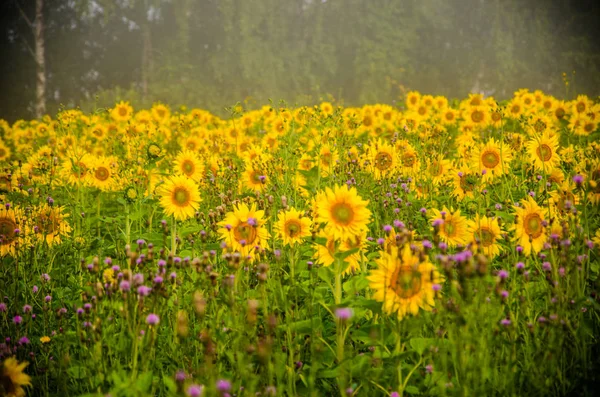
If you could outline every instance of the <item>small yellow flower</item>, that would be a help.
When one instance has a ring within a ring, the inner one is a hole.
[[[50,337],[46,336],[44,336],[40,338],[40,341],[45,344],[50,342],[51,341]]]

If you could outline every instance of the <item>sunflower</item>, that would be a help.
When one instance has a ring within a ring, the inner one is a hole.
[[[67,159],[62,164],[59,173],[62,178],[60,179],[69,184],[74,185],[87,186],[90,182],[90,170],[93,163],[93,157],[87,153],[79,151],[75,151],[67,154]]]
[[[459,200],[463,200],[465,198],[473,198],[475,192],[478,188],[480,184],[480,179],[479,174],[474,173],[471,169],[464,166],[456,168],[453,172],[452,180],[452,185],[453,189],[452,194],[458,198]]]
[[[22,386],[31,386],[31,377],[24,373],[24,369],[28,366],[28,362],[19,363],[14,357],[9,357],[4,361],[2,371],[0,375],[0,390],[7,394],[2,394],[8,397],[25,397],[25,392]]]
[[[159,103],[153,105],[151,109],[152,116],[154,120],[160,124],[165,124],[169,121],[171,114],[170,110],[166,105]]]
[[[18,208],[14,208],[7,209],[3,206],[0,210],[0,255],[2,256],[15,254],[17,245],[22,245],[24,232],[23,230],[23,218],[21,210]]]
[[[91,184],[102,191],[112,191],[116,189],[118,184],[117,181],[117,163],[112,159],[101,155],[92,161],[90,179]],[[77,166],[78,172],[82,171],[84,167]]]
[[[257,165],[246,165],[246,168],[239,180],[240,190],[241,191],[245,189],[249,190],[253,192],[261,191],[261,192],[265,190],[269,179],[265,172]]]
[[[488,111],[486,107],[480,106],[475,107],[470,107],[465,110],[463,114],[463,118],[466,124],[475,126],[476,127],[481,127],[486,125],[489,120],[489,116]]]
[[[0,163],[3,162],[7,162],[10,160],[11,156],[11,151],[9,147],[0,139]]]
[[[281,211],[278,215],[278,219],[274,226],[277,236],[283,241],[284,245],[294,245],[302,242],[303,238],[311,236],[311,220],[307,217],[303,217],[301,212],[293,208],[291,208],[285,211]]]
[[[570,208],[572,208],[579,203],[579,197],[572,192],[576,189],[574,185],[571,181],[566,180],[557,189],[550,192],[550,202],[553,208],[561,215],[568,213]]]
[[[514,119],[518,119],[523,115],[525,111],[525,107],[521,100],[520,99],[515,97],[509,102],[507,110],[507,115],[512,118]]]
[[[360,265],[363,258],[363,250],[366,246],[366,231],[363,231],[358,235],[344,240],[338,243],[336,248],[336,240],[330,237],[328,238],[325,245],[315,244],[316,252],[315,250],[314,258],[316,261],[324,266],[330,266],[335,263],[335,256],[336,252],[341,253],[354,249],[358,249],[358,251],[349,255],[344,258],[344,266],[342,270],[342,275],[347,275],[359,271],[361,267]],[[326,233],[322,232],[318,235],[321,237],[326,237]]]
[[[499,254],[501,250],[501,246],[498,244],[498,240],[502,238],[502,229],[501,229],[497,218],[489,218],[485,216],[481,217],[477,214],[474,220],[468,220],[468,229],[470,241],[486,255],[491,258],[492,258]]]
[[[410,144],[406,143],[405,145],[401,145],[399,150],[400,156],[399,154],[400,160],[399,165],[400,171],[403,176],[414,176],[420,172],[421,162],[418,156],[417,152]],[[398,144],[395,146],[398,147]]]
[[[198,207],[199,202],[201,201],[198,184],[191,179],[183,175],[177,175],[166,180],[164,184],[157,189],[160,197],[159,201],[166,215],[173,215],[178,220],[185,220],[193,216]]]
[[[395,148],[388,144],[380,140],[376,143],[367,147],[366,150],[368,163],[367,170],[373,175],[376,180],[392,176],[396,169],[398,163]]]
[[[587,199],[594,205],[600,203],[600,161],[597,160],[593,163],[590,171],[585,179],[587,181],[588,187]]]
[[[421,95],[420,93],[415,91],[412,91],[407,94],[406,101],[406,107],[409,109],[415,109],[417,108],[419,104],[421,99]]]
[[[339,158],[337,151],[333,150],[329,144],[322,144],[319,151],[319,155],[320,163],[319,161],[320,168],[320,172],[322,177],[326,177],[332,174],[337,162]]]
[[[535,137],[526,143],[527,152],[529,156],[529,160],[533,167],[541,171],[551,172],[555,168],[559,166],[560,162],[560,158],[557,151],[559,146],[558,135],[550,136],[548,132],[547,132],[540,136]]]
[[[510,168],[510,163],[512,159],[512,152],[508,146],[491,138],[488,142],[480,144],[473,158],[472,168],[477,172],[482,173],[482,177],[484,182],[490,181],[497,177],[509,172]]]
[[[325,231],[327,235],[336,240],[342,241],[358,235],[367,229],[371,215],[371,211],[367,207],[369,202],[361,199],[354,187],[350,188],[346,185],[337,186],[333,189],[327,188],[324,194],[318,197],[317,206],[317,216],[316,221],[319,223],[326,223]]]
[[[117,103],[115,107],[111,110],[111,116],[115,121],[120,122],[125,122],[131,119],[133,113],[133,109],[131,105],[127,102],[122,101]]]
[[[185,176],[191,179],[196,182],[200,182],[204,174],[204,168],[200,160],[197,155],[193,152],[188,150],[183,150],[175,157],[174,162],[174,170],[176,174]]]
[[[572,114],[576,117],[580,117],[585,115],[589,110],[593,103],[586,95],[579,95],[575,100],[571,102],[571,110]]]
[[[47,203],[35,210],[32,218],[33,228],[39,241],[46,241],[48,245],[59,244],[62,242],[61,237],[67,236],[71,231],[71,227],[65,219],[70,216],[67,214],[62,214],[65,207],[55,206],[50,207]]]
[[[430,312],[435,305],[434,300],[435,292],[432,285],[443,283],[443,278],[426,256],[422,256],[412,252],[408,244],[401,249],[393,247],[389,252],[382,252],[380,258],[376,260],[378,269],[372,271],[367,278],[370,283],[370,287],[375,290],[374,299],[383,303],[383,311],[389,314],[396,313],[399,319],[403,319],[408,314],[417,315],[420,309]]]
[[[449,211],[445,206],[443,209],[443,213],[436,209],[432,209],[431,221],[435,223],[439,220],[442,220],[441,225],[439,227],[439,235],[442,241],[446,242],[449,246],[466,245],[469,240],[469,234],[468,230],[467,219],[460,214],[460,209],[453,212]]]
[[[223,221],[219,222],[220,229],[219,230],[221,240],[224,240],[230,250],[241,253],[245,257],[254,258],[257,250],[261,247],[265,248],[270,237],[269,233],[265,226],[264,210],[257,210],[255,203],[250,207],[244,203],[239,203],[233,210],[227,213]]]
[[[514,206],[516,214],[516,222],[513,228],[515,235],[514,239],[523,247],[523,251],[527,256],[532,252],[537,253],[541,250],[546,239],[545,230],[545,221],[546,211],[535,202],[531,196],[525,200],[521,200],[521,206]]]
[[[555,122],[559,123],[563,120],[565,120],[568,115],[568,112],[567,107],[564,101],[556,100],[554,100],[553,103],[551,110],[551,115]]]
[[[435,185],[439,185],[447,179],[448,179],[449,173],[452,167],[450,161],[446,159],[441,155],[438,156],[433,158],[433,159],[428,165],[425,172],[426,176],[430,177],[433,184]]]

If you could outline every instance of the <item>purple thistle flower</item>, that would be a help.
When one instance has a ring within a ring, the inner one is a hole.
[[[201,385],[193,384],[188,387],[186,394],[190,397],[200,397],[203,395],[204,387]]]
[[[345,321],[350,319],[353,315],[353,310],[350,308],[337,308],[335,311],[335,316],[340,320]]]
[[[148,315],[146,319],[147,324],[152,325],[156,325],[159,323],[160,319],[158,315],[152,313]]]

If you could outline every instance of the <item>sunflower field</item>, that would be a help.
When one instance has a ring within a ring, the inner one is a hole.
[[[158,102],[150,109],[134,109],[127,101],[89,114],[69,109],[38,120],[0,121],[0,394],[11,396],[471,396],[593,395],[600,382],[600,132],[600,102],[582,95],[566,102],[538,91],[519,90],[508,102],[473,94],[459,101],[409,91],[404,104],[345,107],[329,102],[298,108],[272,103],[254,111],[237,104],[222,118],[202,109],[172,108]]]

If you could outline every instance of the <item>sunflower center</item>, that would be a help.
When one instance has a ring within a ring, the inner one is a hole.
[[[579,102],[576,106],[576,108],[578,113],[583,113],[585,111],[586,107],[586,106],[583,102]]]
[[[43,213],[39,215],[37,221],[38,221],[36,225],[42,233],[47,234],[52,234],[58,229],[59,223],[54,213],[50,212],[51,213]]]
[[[557,119],[562,119],[564,118],[566,113],[564,109],[562,108],[557,108],[555,111],[555,115]]]
[[[593,132],[595,127],[593,123],[586,123],[584,126],[584,130],[589,133]]]
[[[351,206],[346,203],[337,203],[332,207],[331,212],[332,217],[336,223],[341,224],[347,226],[353,221],[354,217],[354,212]]]
[[[403,156],[402,161],[404,167],[412,167],[415,163],[416,159],[416,155],[412,153],[407,153]]]
[[[363,118],[363,125],[367,127],[371,126],[373,124],[371,116],[368,115]]]
[[[127,108],[123,107],[120,107],[118,111],[118,112],[121,117],[125,117],[127,114],[128,113]]]
[[[491,115],[491,119],[495,122],[497,122],[501,120],[501,114],[498,112],[493,112]]]
[[[523,224],[526,234],[535,239],[541,235],[543,231],[542,220],[539,214],[535,213],[529,214],[525,217]]]
[[[98,167],[95,172],[95,178],[101,181],[105,181],[110,177],[110,173],[108,169],[106,167],[100,166],[102,167]]]
[[[479,110],[475,110],[471,115],[471,118],[473,122],[478,123],[482,121],[483,119],[483,112]]]
[[[0,158],[1,158],[5,157],[6,153],[6,150],[4,148],[0,148]]]
[[[574,205],[575,201],[575,196],[570,192],[563,192],[560,196],[560,197],[558,201],[557,206],[560,211],[564,211],[566,206],[567,201]]]
[[[445,233],[449,238],[453,237],[456,233],[456,228],[452,221],[453,220],[446,220],[443,224],[443,229]]]
[[[400,298],[408,299],[416,295],[420,292],[422,283],[420,272],[406,267],[400,267],[392,276],[392,280],[391,287]]]
[[[301,223],[295,220],[289,220],[285,222],[285,226],[286,234],[290,237],[296,237],[301,231]]]
[[[494,242],[494,236],[493,232],[486,227],[482,227],[478,231],[477,230],[475,235],[480,239],[480,242],[483,247],[487,247],[491,246]]]
[[[244,240],[246,244],[252,244],[257,236],[257,231],[255,227],[253,227],[246,222],[241,222],[238,226],[234,228],[234,236],[237,242]]]
[[[485,168],[492,169],[496,167],[500,162],[500,157],[497,152],[491,151],[485,151],[482,155],[482,162]]]
[[[511,112],[514,114],[516,114],[520,112],[520,106],[518,105],[513,105],[511,108]]]
[[[392,162],[392,157],[389,153],[383,152],[378,152],[375,158],[375,167],[382,171],[386,170],[391,166]]]
[[[431,166],[430,169],[430,174],[435,177],[438,176],[440,176],[443,172],[443,167],[440,161],[434,161]]]
[[[17,224],[13,220],[6,218],[0,218],[0,245],[7,245],[13,242],[16,237],[15,233],[15,229],[17,229]]]
[[[552,102],[548,100],[543,102],[543,107],[546,109],[550,109],[552,106]]]
[[[475,182],[475,177],[472,175],[464,175],[460,177],[460,185],[464,192],[470,192],[474,190]]]
[[[182,187],[176,187],[173,192],[172,196],[173,200],[173,204],[174,204],[180,207],[185,207],[189,204],[190,200],[190,193],[186,188]]]
[[[322,155],[322,164],[326,166],[329,166],[331,162],[331,157],[332,157],[331,153],[325,153],[323,154]]]
[[[545,162],[549,161],[552,157],[552,149],[546,144],[542,144],[537,147],[536,152],[538,158],[544,162]]]
[[[425,115],[427,111],[427,108],[424,106],[420,106],[418,109],[418,113],[421,115]]]
[[[451,112],[446,112],[445,115],[446,120],[450,121],[454,120],[454,113],[450,111]]]
[[[195,167],[194,163],[190,160],[185,160],[181,165],[181,167],[183,171],[183,173],[189,176],[193,175],[194,171],[195,171]]]

